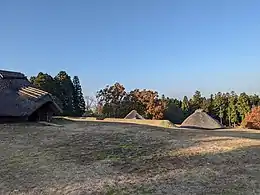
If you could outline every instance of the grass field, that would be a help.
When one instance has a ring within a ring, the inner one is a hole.
[[[260,194],[260,132],[252,130],[216,130],[212,131],[206,130],[164,128],[152,126],[107,122],[68,122],[62,121],[63,127],[44,126],[37,124],[24,124],[0,125],[0,194],[54,194],[105,194],[109,195],[122,194],[245,194]]]
[[[64,120],[79,121],[83,122],[85,121],[102,122],[127,123],[135,124],[148,125],[162,127],[168,128],[175,127],[174,123],[173,125],[169,120],[151,120],[147,119],[143,120],[137,119],[130,119],[112,118],[106,118],[102,120],[98,120],[94,117],[55,117],[58,119]]]

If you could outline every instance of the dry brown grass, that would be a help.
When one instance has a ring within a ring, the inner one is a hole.
[[[0,194],[80,194],[105,194],[109,195],[116,194],[260,194],[260,132],[252,130],[221,130],[169,129],[150,126],[119,123],[79,122],[62,122],[64,127],[44,126],[37,124],[24,124],[0,125]]]
[[[169,120],[151,120],[147,119],[143,120],[137,119],[129,119],[111,118],[106,118],[102,120],[98,120],[94,117],[57,117],[58,119],[62,119],[74,121],[83,121],[102,122],[109,122],[126,123],[137,124],[148,125],[162,127],[169,128],[174,127],[174,123],[173,125]]]

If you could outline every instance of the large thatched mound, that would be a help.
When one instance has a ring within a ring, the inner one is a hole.
[[[205,112],[204,111],[199,109],[200,110],[197,110],[191,115],[186,119],[184,121],[181,125],[180,127],[193,128],[210,129],[216,129],[223,128],[223,127],[218,121],[214,119]]]
[[[128,114],[127,115],[125,118],[126,119],[139,119],[144,120],[144,117],[139,114],[136,110],[133,110]]]

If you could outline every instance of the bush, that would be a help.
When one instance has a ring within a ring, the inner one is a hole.
[[[254,107],[251,112],[247,114],[242,122],[242,127],[252,129],[260,129],[260,106],[256,107]]]
[[[95,115],[93,111],[91,110],[87,110],[89,111],[85,111],[85,114],[84,112],[83,117],[95,117]]]
[[[103,116],[98,116],[97,115],[96,120],[103,120],[107,117]]]
[[[172,105],[169,105],[164,114],[164,119],[167,120],[171,121],[174,124],[181,124],[185,118],[183,111],[178,107],[174,104],[170,104]]]

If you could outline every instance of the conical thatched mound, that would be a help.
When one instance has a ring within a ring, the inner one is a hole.
[[[144,120],[144,117],[139,114],[136,110],[132,110],[125,118],[126,119],[139,119]]]
[[[197,110],[191,115],[186,119],[184,121],[181,125],[180,127],[192,128],[209,129],[216,129],[223,128],[223,127],[218,121],[214,119],[205,112],[203,110],[199,109],[200,110]]]

